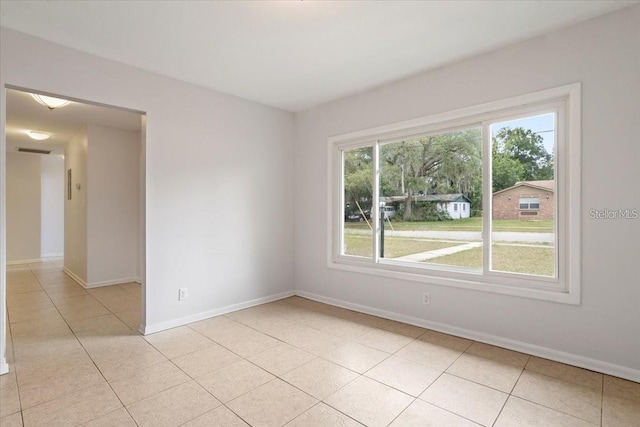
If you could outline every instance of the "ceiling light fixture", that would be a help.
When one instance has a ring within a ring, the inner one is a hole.
[[[35,140],[39,140],[39,141],[48,139],[51,135],[48,133],[39,131],[35,131],[31,130],[33,131],[28,131],[27,133],[29,137]]]
[[[31,95],[36,101],[42,105],[46,106],[50,110],[63,107],[69,104],[71,101],[64,99],[58,98],[42,95],[32,93]]]

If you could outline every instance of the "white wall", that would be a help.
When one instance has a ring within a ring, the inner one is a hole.
[[[165,328],[205,316],[237,304],[290,292],[293,288],[293,114],[105,60],[2,28],[0,36],[0,83],[39,90],[85,100],[146,112],[145,173],[145,249],[146,283],[145,297],[147,331]],[[178,302],[178,287],[188,287],[189,300]],[[4,314],[4,306],[0,296],[0,320]],[[0,133],[4,139],[4,117]],[[6,148],[3,139],[0,152]]]
[[[295,290],[389,313],[474,337],[522,349],[640,380],[640,309],[640,284],[637,267],[640,251],[640,220],[594,220],[589,218],[589,209],[639,208],[640,106],[640,8],[636,6],[564,30],[394,83],[301,113],[296,117],[295,168]],[[558,86],[575,82],[583,82],[582,129],[582,204],[582,278],[582,305],[575,306],[385,278],[328,269],[326,211],[322,207],[327,205],[327,141],[328,137]],[[424,291],[431,292],[431,306],[425,307],[420,299]]]
[[[87,131],[85,127],[65,145],[64,175],[64,270],[85,284],[87,280],[87,182],[88,142]],[[68,173],[71,168],[71,200],[67,197]],[[78,183],[80,188],[75,188]]]
[[[62,256],[64,251],[64,225],[65,171],[63,158],[56,156],[40,156],[41,160],[41,257]]]
[[[17,153],[7,153],[6,166],[6,215],[7,262],[14,262],[28,260],[39,260],[41,255],[40,237],[41,231],[41,206],[40,155]]]
[[[87,215],[87,263],[87,283],[89,287],[104,284],[123,283],[139,279],[139,202],[140,156],[141,137],[139,132],[129,131],[102,126],[88,125],[88,143],[87,190],[88,194]]]

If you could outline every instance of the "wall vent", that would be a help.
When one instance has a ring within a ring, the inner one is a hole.
[[[51,150],[29,149],[31,148],[18,148],[17,151],[20,152],[26,153],[41,154],[49,155],[51,152]]]

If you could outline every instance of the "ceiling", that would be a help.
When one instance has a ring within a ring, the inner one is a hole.
[[[126,130],[137,131],[141,130],[141,115],[123,110],[77,102],[73,102],[62,108],[51,110],[36,102],[29,93],[11,89],[6,90],[6,139],[8,152],[13,152],[20,148],[51,150],[53,155],[64,155],[64,143],[70,140],[86,125],[93,124],[118,128]],[[52,134],[49,139],[42,141],[33,140],[26,133],[31,130],[46,132]]]
[[[0,25],[95,55],[290,111],[297,112],[427,70],[527,39],[634,4],[639,1],[594,1],[325,1],[23,1],[1,0],[0,5]]]

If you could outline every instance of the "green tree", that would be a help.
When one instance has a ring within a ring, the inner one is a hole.
[[[468,195],[476,191],[480,199],[481,187],[476,183],[481,182],[481,144],[480,131],[476,129],[467,130],[406,140],[381,146],[380,153],[382,174],[380,183],[382,196],[404,196],[405,200],[404,220],[410,220],[412,216],[412,206],[415,195],[421,193],[463,193]]]
[[[373,193],[372,174],[372,147],[361,148],[350,150],[344,152],[344,180],[345,202],[349,207],[351,212],[356,212],[358,204],[364,209],[370,208]]]
[[[503,128],[494,136],[492,149],[493,155],[493,192],[512,186],[518,181],[549,180],[554,178],[553,163],[553,156],[545,150],[542,137],[531,130],[520,127],[516,128]]]

